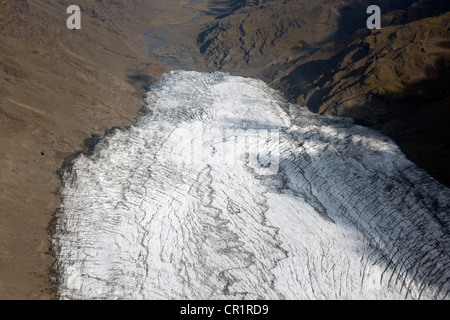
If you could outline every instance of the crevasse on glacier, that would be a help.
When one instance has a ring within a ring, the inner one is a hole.
[[[92,155],[80,155],[64,173],[63,202],[58,215],[53,245],[57,261],[54,267],[60,299],[370,299],[446,299],[450,291],[449,248],[450,191],[408,160],[391,140],[372,130],[355,125],[348,119],[325,117],[313,114],[302,107],[285,103],[280,96],[261,81],[218,73],[178,72],[168,73],[150,89],[146,100],[149,112],[134,125],[108,134],[96,147]],[[277,133],[262,140],[273,147],[249,151],[240,134],[269,131]],[[269,172],[259,172],[249,159],[252,153],[255,159],[264,158]],[[237,153],[231,162],[224,159],[231,152]]]

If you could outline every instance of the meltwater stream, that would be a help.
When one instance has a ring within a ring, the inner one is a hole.
[[[355,125],[348,119],[324,117],[310,113],[304,108],[286,103],[276,92],[260,81],[221,73],[202,73],[177,71],[165,75],[152,87],[147,96],[148,112],[131,127],[113,131],[97,145],[92,155],[78,157],[65,172],[62,191],[63,200],[54,235],[55,275],[61,299],[447,299],[450,289],[450,191],[408,160],[391,140],[372,130]]]

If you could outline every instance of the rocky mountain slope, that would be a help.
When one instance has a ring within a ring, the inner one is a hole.
[[[269,0],[250,2],[232,14],[209,25],[196,41],[205,59],[207,67],[231,72],[235,74],[259,77],[285,92],[289,99],[308,106],[310,110],[325,114],[352,117],[362,123],[378,129],[394,138],[408,157],[423,167],[442,183],[450,187],[450,170],[447,165],[450,147],[449,133],[446,129],[449,116],[449,71],[450,51],[449,40],[450,3],[430,0],[412,1],[360,1],[356,0],[326,1],[290,1]],[[366,8],[371,4],[378,4],[382,10],[382,30],[369,31],[366,27]]]
[[[307,104],[310,109],[318,113],[353,117],[361,123],[378,129],[394,138],[408,156],[445,184],[450,187],[450,171],[448,167],[450,156],[450,133],[447,128],[450,120],[450,52],[449,48],[450,30],[450,13],[438,17],[425,19],[404,25],[384,28],[380,31],[352,42],[347,48],[329,60],[309,62],[298,67],[281,80],[280,86],[286,89],[289,96],[299,103]]]
[[[82,30],[70,30],[66,29],[67,9],[72,1],[18,0],[5,0],[0,2],[0,200],[0,299],[46,299],[54,297],[54,289],[49,277],[49,270],[53,262],[53,256],[49,251],[50,241],[49,222],[59,205],[59,181],[58,172],[65,159],[83,147],[83,141],[112,127],[131,124],[142,105],[143,85],[159,76],[164,68],[149,60],[142,49],[141,36],[147,30],[146,15],[147,1],[116,0],[112,1],[76,1],[82,10]]]

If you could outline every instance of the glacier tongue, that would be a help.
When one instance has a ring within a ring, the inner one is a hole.
[[[57,217],[53,245],[57,261],[54,268],[60,299],[420,299],[446,299],[450,290],[449,226],[450,222],[450,191],[406,159],[395,144],[377,132],[353,124],[347,119],[324,117],[310,113],[304,108],[287,104],[276,92],[260,81],[221,73],[202,73],[177,71],[165,75],[149,91],[147,99],[149,113],[141,117],[134,126],[110,132],[96,147],[92,155],[80,155],[64,173],[62,190],[63,202]]]

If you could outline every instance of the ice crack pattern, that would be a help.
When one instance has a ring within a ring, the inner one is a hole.
[[[354,124],[348,119],[325,117],[313,114],[302,107],[288,104],[277,93],[259,80],[231,76],[224,73],[205,73],[176,71],[164,75],[149,91],[146,100],[149,112],[129,128],[117,129],[103,138],[90,156],[80,155],[64,173],[61,208],[57,216],[53,245],[57,261],[54,267],[59,299],[448,299],[450,288],[449,226],[450,212],[450,191],[408,160],[391,140],[374,131]],[[268,150],[261,151],[256,157],[262,166],[271,166],[276,159],[277,170],[271,174],[262,174],[248,165],[246,148],[230,148],[231,144],[243,143],[243,139],[224,138],[224,132],[247,133],[253,130],[275,130],[279,133],[266,140],[268,144],[276,142],[279,149],[278,157],[267,158]],[[224,160],[223,150],[240,153],[233,163]]]

